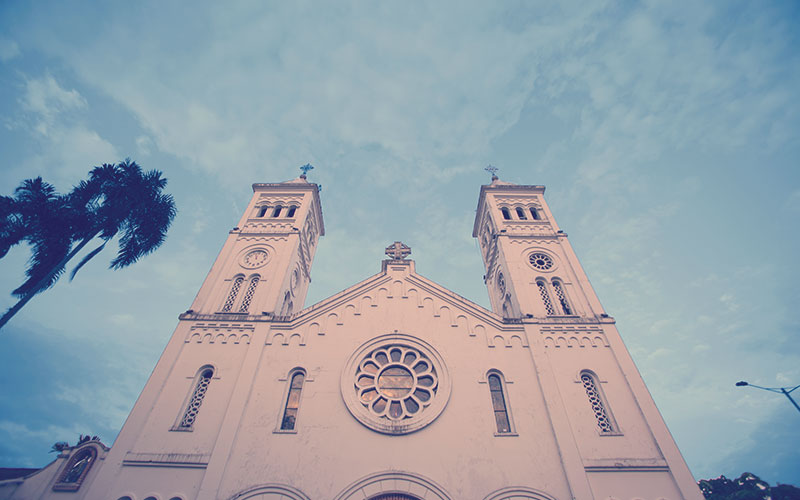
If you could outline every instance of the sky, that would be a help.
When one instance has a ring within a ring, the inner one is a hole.
[[[308,180],[321,184],[326,233],[318,246],[307,307],[379,271],[384,247],[398,239],[409,245],[419,273],[488,308],[481,257],[471,232],[480,185],[490,181],[483,167],[493,164],[504,182],[545,185],[548,205],[573,245],[606,311],[617,319],[618,329],[696,479],[753,472],[771,483],[800,483],[800,415],[782,395],[734,385],[738,379],[769,387],[800,385],[800,277],[796,257],[800,252],[800,98],[800,5],[796,2],[610,2],[193,2],[190,10],[175,2],[10,2],[0,4],[0,194],[10,195],[23,179],[41,176],[65,193],[94,166],[130,158],[163,174],[180,210],[164,246],[124,271],[107,270],[115,248],[108,248],[77,274],[36,297],[0,333],[0,359],[6,376],[0,391],[0,467],[42,467],[51,460],[50,445],[89,433],[111,445],[177,323],[177,315],[189,307],[228,233],[250,200],[252,182],[280,182],[297,177],[301,164],[314,164]],[[15,303],[9,292],[21,283],[29,249],[19,245],[0,261],[0,309]]]

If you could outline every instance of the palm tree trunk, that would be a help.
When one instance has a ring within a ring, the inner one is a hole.
[[[97,235],[95,234],[84,239],[74,248],[46,275],[27,293],[13,306],[7,310],[5,314],[0,319],[0,329],[35,295],[41,291],[46,283],[48,283],[58,270],[62,268],[84,247]]]

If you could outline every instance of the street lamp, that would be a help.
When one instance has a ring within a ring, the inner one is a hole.
[[[785,395],[798,411],[800,411],[800,407],[796,401],[789,394],[800,387],[800,385],[790,388],[786,387],[772,388],[763,387],[752,384],[745,381],[740,381],[735,384],[738,387],[748,386],[777,393],[780,393]]]

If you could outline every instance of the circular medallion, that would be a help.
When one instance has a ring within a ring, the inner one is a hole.
[[[442,360],[432,347],[409,335],[391,334],[374,339],[361,347],[351,357],[342,374],[342,394],[349,411],[363,424],[371,429],[389,434],[406,434],[426,426],[436,418],[444,408],[449,397],[450,387],[446,369]]]
[[[268,260],[269,255],[266,250],[262,249],[256,249],[248,252],[242,257],[241,263],[243,267],[250,269],[258,268],[266,264]]]
[[[553,259],[549,255],[539,252],[535,252],[529,255],[529,261],[531,265],[535,268],[539,270],[548,270],[552,268],[554,264]]]

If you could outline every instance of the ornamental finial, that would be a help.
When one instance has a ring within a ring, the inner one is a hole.
[[[385,254],[394,260],[405,260],[407,256],[411,254],[411,248],[401,242],[397,241],[385,248]]]
[[[492,181],[498,180],[496,173],[498,170],[498,168],[493,166],[494,165],[489,164],[484,170],[492,174]]]
[[[300,167],[300,170],[303,172],[300,177],[304,179],[307,177],[307,173],[310,169],[311,170],[315,168],[309,163],[306,164]]]

